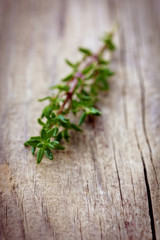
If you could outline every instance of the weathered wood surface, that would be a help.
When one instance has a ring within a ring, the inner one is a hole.
[[[156,0],[115,1],[89,0],[78,1],[74,0],[63,1],[55,0],[24,1],[16,0],[0,0],[0,144],[1,148],[0,161],[0,240],[12,240],[24,239],[31,240],[40,239],[44,240],[101,239],[127,239],[138,240],[160,239],[160,109],[160,2]],[[109,94],[100,101],[99,106],[103,113],[92,125],[84,125],[84,133],[73,135],[70,143],[66,144],[66,151],[55,154],[55,161],[44,160],[41,165],[36,165],[35,161],[28,149],[24,148],[23,143],[28,137],[37,133],[39,129],[36,122],[43,106],[37,102],[38,98],[49,94],[48,87],[59,81],[68,71],[63,61],[67,56],[71,59],[78,58],[77,46],[82,45],[96,50],[100,45],[98,38],[106,31],[110,30],[115,21],[120,26],[115,36],[117,48],[112,64],[117,73],[112,80]]]

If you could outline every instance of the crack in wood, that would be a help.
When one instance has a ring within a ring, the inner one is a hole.
[[[145,101],[146,103],[145,96],[145,91],[144,80],[141,70],[141,68],[140,63],[138,66],[136,59],[135,61],[135,65],[137,74],[139,81],[141,97],[141,105],[142,121],[142,125],[145,138],[148,148],[151,162],[155,176],[156,182],[159,190],[158,176],[157,178],[157,175],[156,170],[153,159],[151,146],[150,143],[147,131],[146,124],[146,114]],[[140,54],[138,53],[137,53],[138,55]]]
[[[102,225],[100,217],[99,220],[100,230],[101,240],[103,240],[103,236]]]
[[[135,194],[135,190],[134,185],[132,173],[130,168],[131,181],[133,187],[133,191],[134,201],[135,205],[137,205],[136,202]]]
[[[80,232],[81,240],[83,240],[82,229],[81,223],[81,219],[79,220],[80,222]]]
[[[123,208],[123,197],[122,193],[121,184],[119,173],[119,170],[118,169],[116,157],[115,146],[113,139],[112,140],[113,152],[115,164],[117,176],[119,187],[120,195],[122,206]]]
[[[140,146],[138,136],[136,130],[135,131],[135,135],[137,143],[137,147],[138,147],[140,153],[143,166],[144,176],[146,188],[147,191],[148,205],[149,210],[150,222],[152,233],[152,240],[156,240],[156,235],[155,228],[154,217],[153,210],[152,201],[150,188],[149,184],[147,171],[143,155],[143,153]]]

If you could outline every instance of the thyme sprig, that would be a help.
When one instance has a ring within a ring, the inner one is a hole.
[[[49,103],[43,110],[40,118],[38,118],[38,122],[42,127],[41,131],[39,136],[34,136],[24,143],[25,146],[31,146],[31,151],[34,156],[37,148],[37,163],[40,163],[45,154],[48,159],[53,160],[53,149],[63,150],[66,148],[60,143],[64,138],[68,143],[70,136],[69,131],[72,129],[76,131],[81,132],[82,131],[81,126],[85,120],[88,115],[99,116],[102,114],[98,109],[94,107],[96,102],[98,99],[98,91],[108,91],[109,87],[108,79],[115,73],[109,68],[110,60],[105,60],[103,55],[107,49],[110,53],[115,50],[115,46],[113,42],[113,35],[114,34],[110,33],[105,35],[103,39],[103,45],[95,55],[91,50],[85,48],[81,48],[77,49],[83,54],[81,61],[73,63],[67,59],[66,64],[72,69],[70,74],[62,79],[62,83],[51,87],[54,92],[53,96],[48,96],[39,100],[40,102],[48,99]],[[80,112],[79,124],[72,123],[70,119],[65,117],[71,112],[75,115]]]

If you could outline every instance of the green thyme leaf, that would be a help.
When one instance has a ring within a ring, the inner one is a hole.
[[[38,120],[37,120],[40,125],[45,126],[45,124],[39,117]]]
[[[72,70],[76,70],[79,64],[79,62],[78,62],[74,64],[70,61],[67,59],[65,61],[67,65],[71,67],[72,68],[74,69]]]
[[[56,119],[57,120],[60,122],[64,123],[68,123],[69,121],[70,120],[64,117],[64,116],[60,114],[60,115],[57,116]]]
[[[58,127],[54,127],[53,133],[53,137],[57,137],[56,136],[58,133]]]
[[[101,112],[97,109],[93,107],[88,107],[90,108],[86,108],[86,113],[89,114],[97,116],[100,116],[101,114]]]
[[[64,82],[67,82],[71,80],[74,76],[74,74],[72,73],[70,74],[61,80]]]
[[[38,143],[37,146],[37,148],[43,148],[44,147],[44,143]]]
[[[46,106],[43,110],[41,117],[42,118],[45,116],[49,116],[53,109],[53,106],[52,108],[53,104],[52,106],[50,105],[48,106]]]
[[[39,164],[41,161],[44,155],[44,149],[40,148],[37,153],[37,163]]]
[[[79,123],[79,125],[80,127],[85,120],[87,113],[85,112],[84,111],[80,118]]]
[[[37,146],[39,143],[39,141],[31,140],[29,140],[25,142],[24,145],[27,146],[37,147]]]
[[[49,144],[46,144],[50,149],[54,149],[54,147],[51,143],[47,143]]]
[[[52,140],[51,145],[54,147],[60,143],[57,141],[53,141]]]
[[[68,129],[65,129],[62,134],[63,137],[68,143],[70,136],[68,132]]]
[[[51,98],[52,97],[48,96],[44,98],[37,100],[40,102],[47,100]]]
[[[107,34],[106,34],[102,40],[103,40],[103,41],[107,46],[107,47],[110,51],[114,51],[115,49],[115,44],[113,42],[113,34],[109,34],[111,33]]]
[[[110,62],[106,60],[101,57],[99,57],[98,60],[100,64],[104,65],[108,65],[109,63]]]
[[[80,127],[72,123],[70,126],[71,128],[77,131],[82,132],[82,129],[80,128],[78,128]]]
[[[94,66],[94,64],[92,64],[88,66],[82,70],[82,74],[84,74],[84,75],[88,73],[92,70],[93,70]]]
[[[80,47],[77,49],[84,54],[90,56],[92,55],[92,53],[89,49]]]
[[[55,149],[60,150],[64,150],[65,148],[65,147],[59,144],[55,146]]]
[[[41,131],[41,138],[44,140],[48,139],[48,135],[45,129],[43,128]]]
[[[34,136],[30,138],[30,140],[41,141],[42,140],[41,136]]]
[[[49,89],[58,89],[62,91],[68,91],[69,90],[69,86],[65,85],[59,84],[54,86],[53,86]]]
[[[31,150],[33,156],[35,153],[36,147],[32,147]]]
[[[47,134],[48,138],[55,137],[56,136],[58,132],[58,128],[56,127],[53,128],[48,131],[47,130]]]
[[[48,148],[45,149],[45,154],[49,160],[53,160],[53,155],[52,151]]]

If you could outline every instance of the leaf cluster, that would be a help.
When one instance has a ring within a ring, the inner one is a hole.
[[[67,59],[66,63],[71,69],[71,73],[64,78],[63,78],[61,83],[50,88],[53,92],[52,96],[48,96],[39,100],[40,102],[45,101],[49,102],[47,106],[43,110],[38,122],[42,126],[39,136],[34,136],[24,143],[25,146],[30,146],[32,154],[35,155],[37,150],[37,163],[40,163],[44,156],[45,155],[49,160],[53,160],[53,149],[58,150],[64,150],[65,148],[62,144],[64,143],[63,139],[68,142],[70,137],[70,130],[74,130],[78,132],[82,132],[81,126],[85,120],[88,115],[99,116],[102,114],[96,107],[95,109],[95,104],[98,99],[98,91],[109,91],[109,84],[108,80],[114,73],[109,67],[110,61],[104,59],[103,54],[105,50],[112,51],[116,48],[115,47],[112,37],[112,34],[108,34],[103,38],[104,46],[102,46],[103,52],[101,49],[97,54],[93,54],[93,52],[89,49],[84,48],[80,47],[78,50],[82,53],[82,60],[78,62],[74,63]],[[74,114],[79,116],[79,120],[77,124],[71,122],[71,121],[67,116],[70,112]],[[82,69],[81,65],[82,63],[86,63]]]

